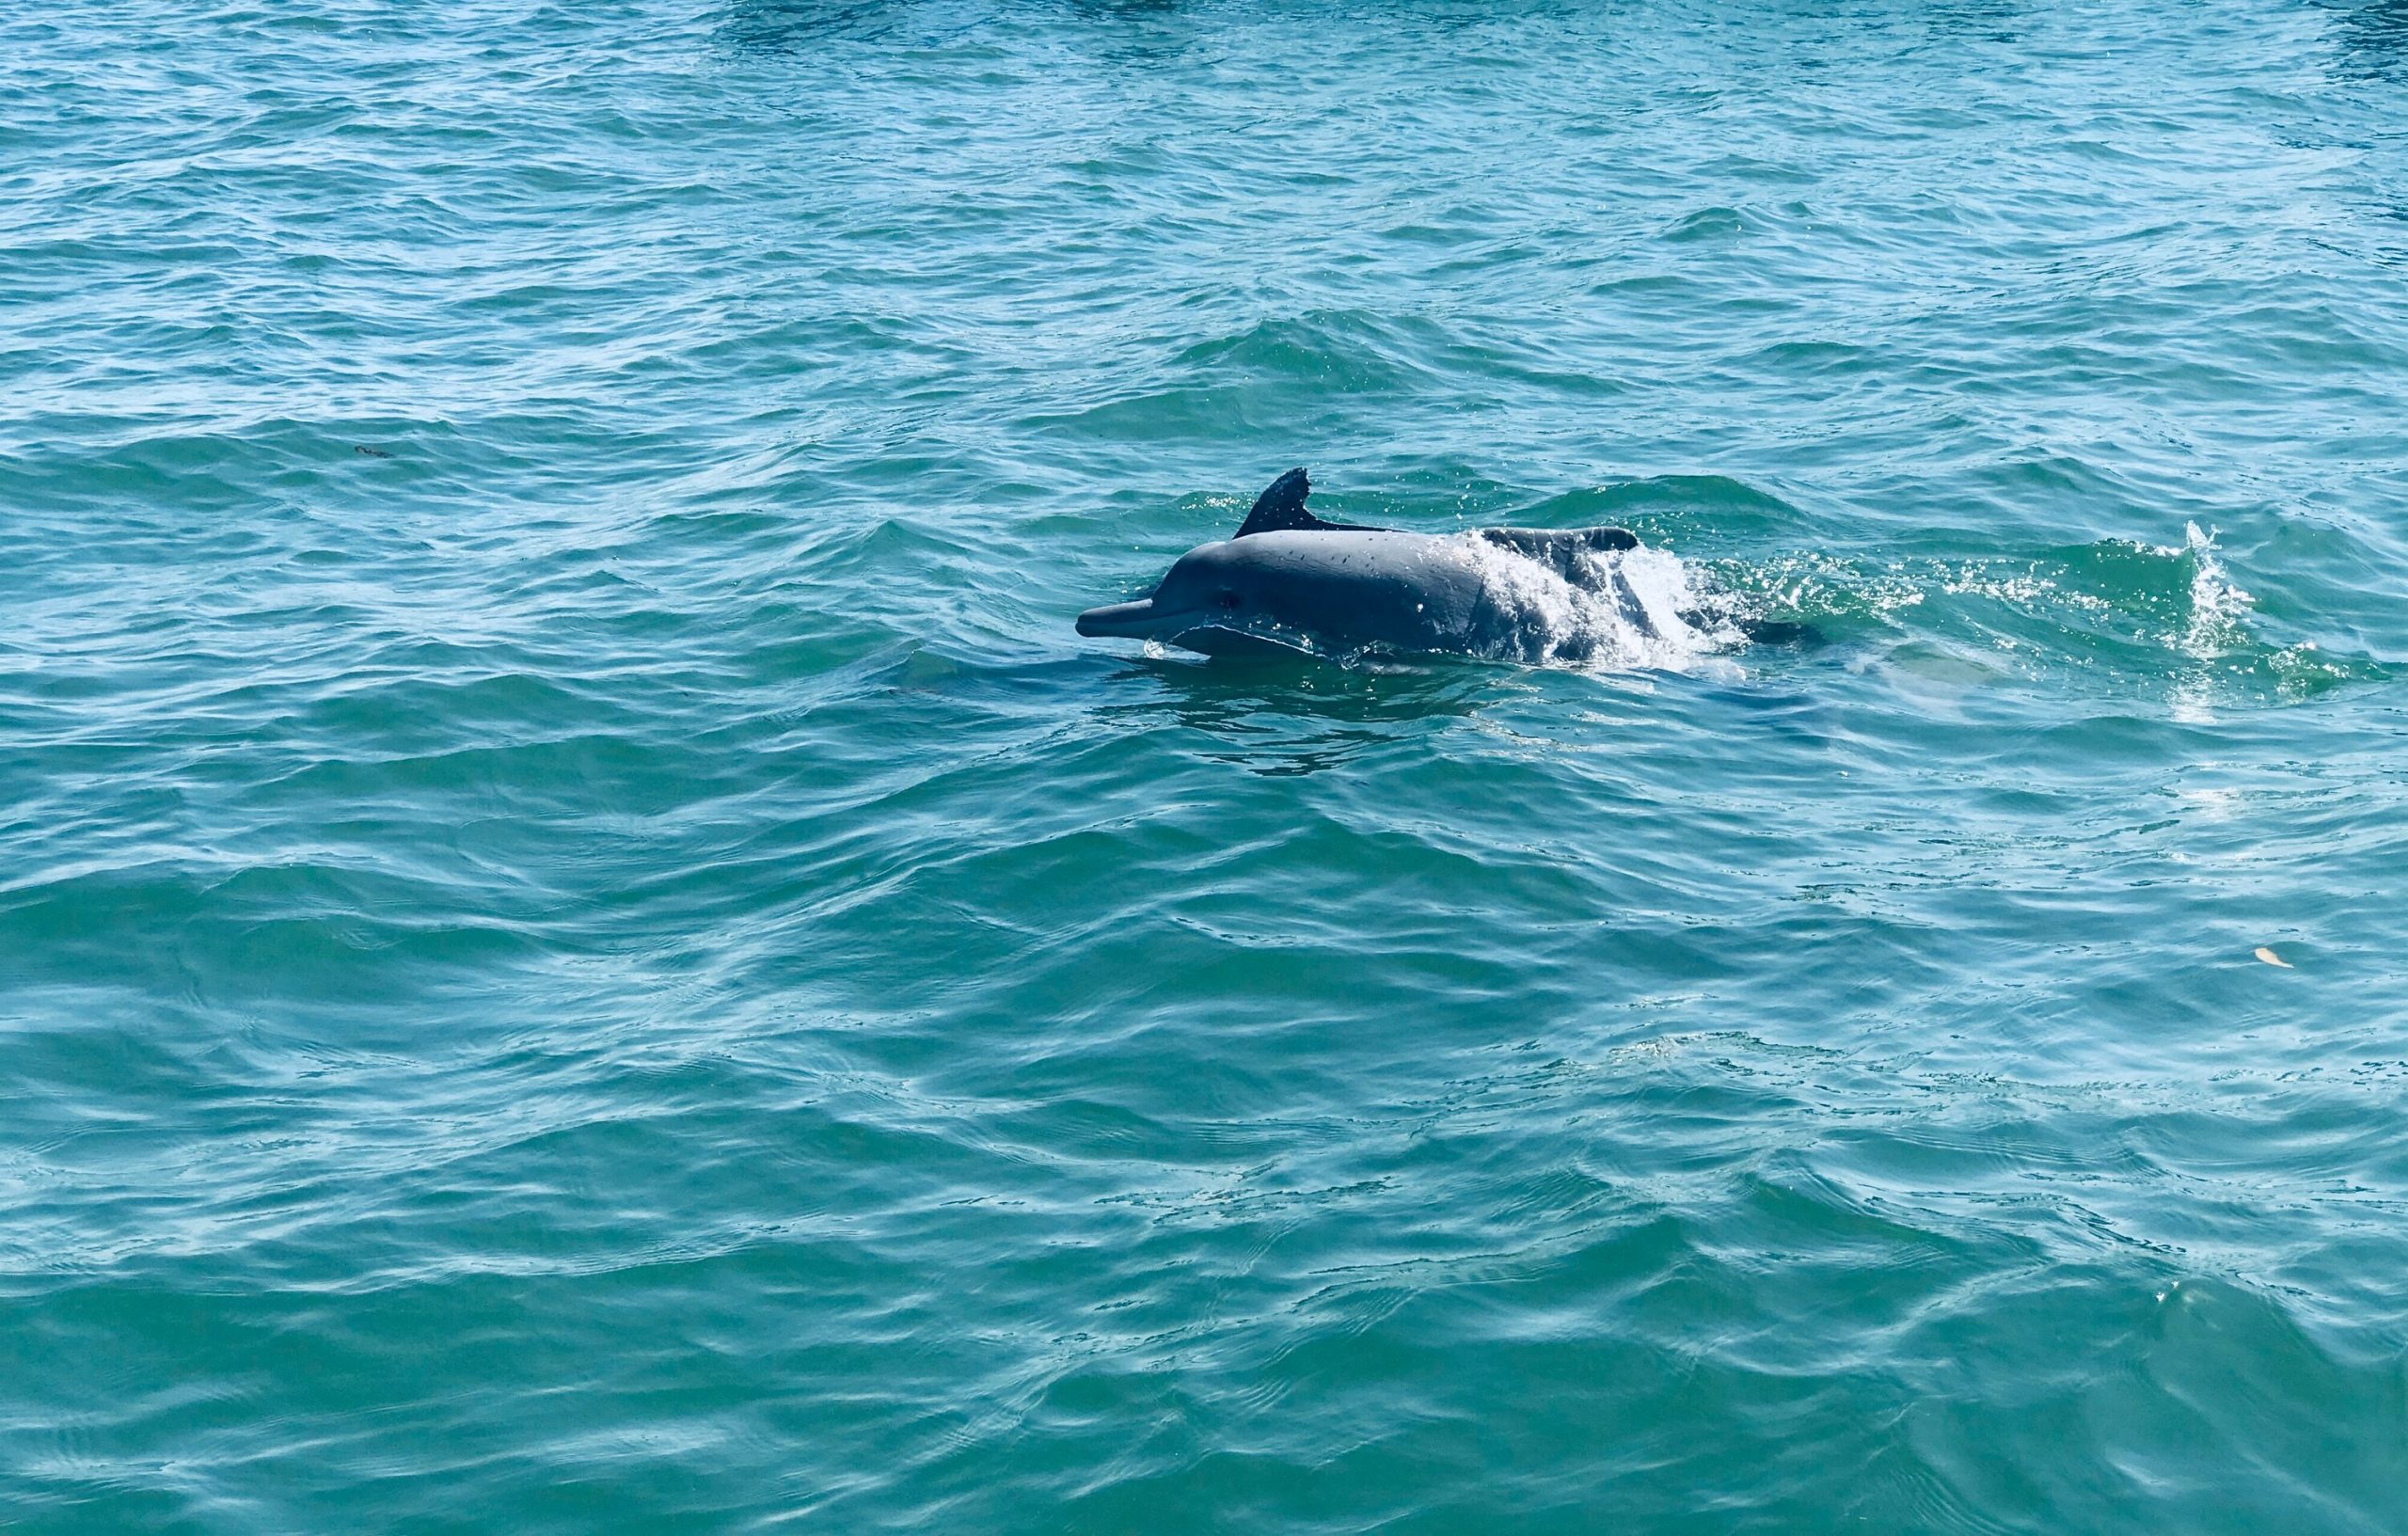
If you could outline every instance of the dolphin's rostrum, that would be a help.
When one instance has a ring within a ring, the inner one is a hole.
[[[1232,538],[1198,546],[1176,562],[1149,597],[1087,610],[1076,620],[1080,635],[1155,641],[1209,655],[1308,652],[1344,656],[1370,649],[1524,657],[1532,648],[1530,608],[1500,575],[1500,551],[1533,562],[1590,597],[1612,603],[1641,633],[1655,634],[1654,619],[1616,567],[1600,557],[1639,547],[1638,538],[1621,528],[1554,530],[1501,528],[1437,537],[1327,521],[1307,510],[1309,478],[1297,467],[1269,485]]]

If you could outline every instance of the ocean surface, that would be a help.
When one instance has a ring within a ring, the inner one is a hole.
[[[615,0],[29,2],[0,14],[0,1516],[8,1531],[1646,1532],[2400,1532],[2408,1499],[2408,7],[2281,0],[1580,4],[1580,0]],[[1072,633],[1078,610],[1134,595],[1299,464],[1324,515],[1443,533],[1487,524],[1630,527],[1650,599],[1705,618],[1635,636],[1613,614],[1534,602],[1531,661],[1385,657],[1233,666]],[[1798,643],[1748,645],[1737,620],[1806,625]]]

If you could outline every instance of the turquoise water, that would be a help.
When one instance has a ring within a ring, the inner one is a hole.
[[[2408,1509],[2408,10],[2306,3],[1670,5],[865,0],[30,5],[0,20],[0,1526],[27,1531],[586,1530],[2393,1532]],[[1228,667],[1073,635],[1077,610],[1135,594],[1297,463],[1325,515],[1418,529],[1624,522],[1726,609],[1814,626],[1820,644],[1689,647],[1642,667],[1415,660]]]

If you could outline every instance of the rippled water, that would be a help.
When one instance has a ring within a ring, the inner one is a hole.
[[[0,1522],[25,1530],[736,1528],[1005,1531],[1866,1530],[2387,1532],[2408,1526],[2408,10],[2302,2],[1665,5],[868,0],[35,5],[0,23]],[[1674,578],[1819,643],[1570,659],[1225,667],[1074,636],[1076,610],[1133,594],[1300,463],[1325,515],[1418,530],[1626,523]]]

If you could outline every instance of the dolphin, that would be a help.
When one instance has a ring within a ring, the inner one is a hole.
[[[1531,561],[1590,601],[1607,602],[1631,632],[1652,640],[1670,614],[1653,613],[1608,554],[1639,548],[1640,541],[1627,530],[1608,527],[1569,530],[1489,528],[1444,537],[1324,520],[1306,509],[1310,482],[1301,467],[1279,476],[1259,498],[1234,536],[1196,548],[1175,562],[1149,596],[1088,610],[1075,621],[1080,635],[1155,641],[1210,656],[1316,654],[1348,656],[1370,650],[1449,652],[1524,660],[1566,655],[1565,636],[1534,633],[1532,598],[1518,572],[1499,553]]]

